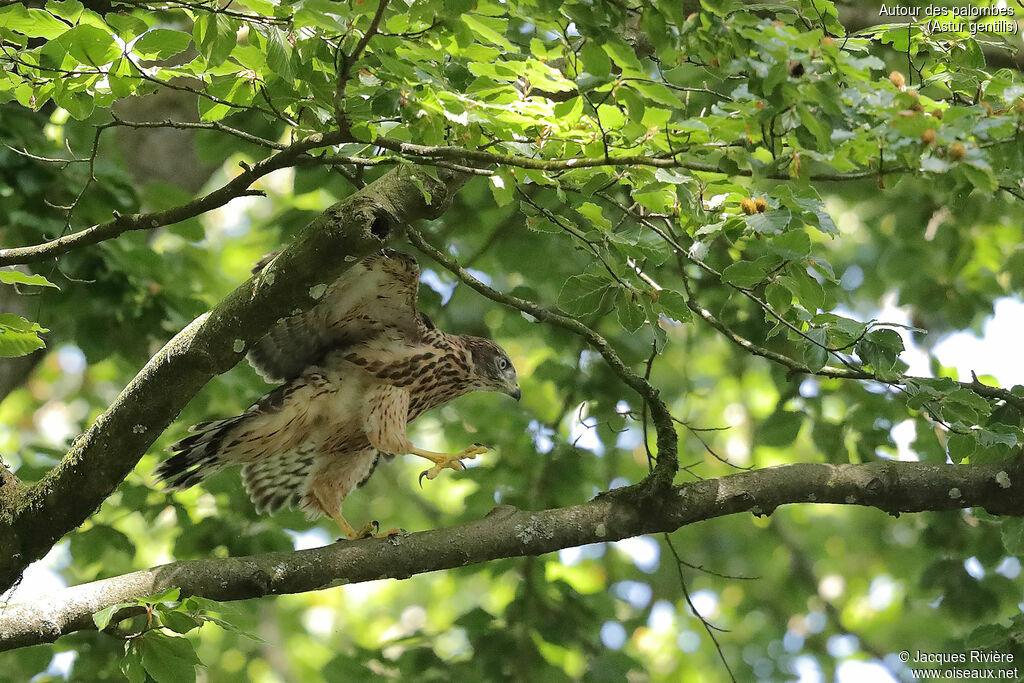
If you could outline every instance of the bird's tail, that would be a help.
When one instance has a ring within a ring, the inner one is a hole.
[[[199,423],[189,428],[190,435],[167,448],[173,455],[158,466],[155,472],[159,480],[166,483],[169,489],[182,489],[187,488],[214,474],[230,464],[220,459],[221,447],[227,435],[250,415],[244,414],[220,420]]]

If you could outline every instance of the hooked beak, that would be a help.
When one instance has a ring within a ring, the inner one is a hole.
[[[513,388],[506,393],[517,401],[521,400],[521,389],[518,383]]]

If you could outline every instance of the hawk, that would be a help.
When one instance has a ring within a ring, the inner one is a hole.
[[[240,465],[245,489],[259,513],[270,513],[285,507],[303,509],[309,518],[330,517],[349,540],[370,536],[375,523],[356,530],[341,516],[341,504],[354,487],[365,484],[382,458],[387,462],[402,454],[416,454],[435,464],[421,475],[433,480],[443,469],[464,470],[462,462],[488,450],[478,444],[451,455],[416,448],[407,437],[407,425],[425,412],[472,391],[496,391],[520,399],[516,372],[506,351],[487,338],[446,334],[417,310],[419,266],[411,256],[388,249],[357,262],[322,292],[318,304],[308,311],[278,321],[246,355],[251,365],[268,381],[281,383],[238,416],[196,424],[189,429],[192,434],[169,447],[174,454],[160,465],[155,474],[173,490],[186,488],[229,466]]]

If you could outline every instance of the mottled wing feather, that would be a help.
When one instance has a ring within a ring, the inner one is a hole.
[[[383,334],[391,338],[415,339],[430,323],[417,312],[419,269],[414,258],[399,252],[388,251],[372,255],[355,264],[326,288],[316,305],[308,311],[278,321],[250,351],[247,358],[259,374],[269,381],[284,381],[296,377],[306,368],[319,362],[328,350],[356,345]]]

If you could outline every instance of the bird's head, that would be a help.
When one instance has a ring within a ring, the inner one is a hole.
[[[479,390],[494,391],[506,394],[514,398],[518,401],[521,396],[521,390],[517,380],[516,371],[507,353],[499,345],[488,339],[477,337],[463,337],[472,357],[472,370],[475,380],[475,388]]]

